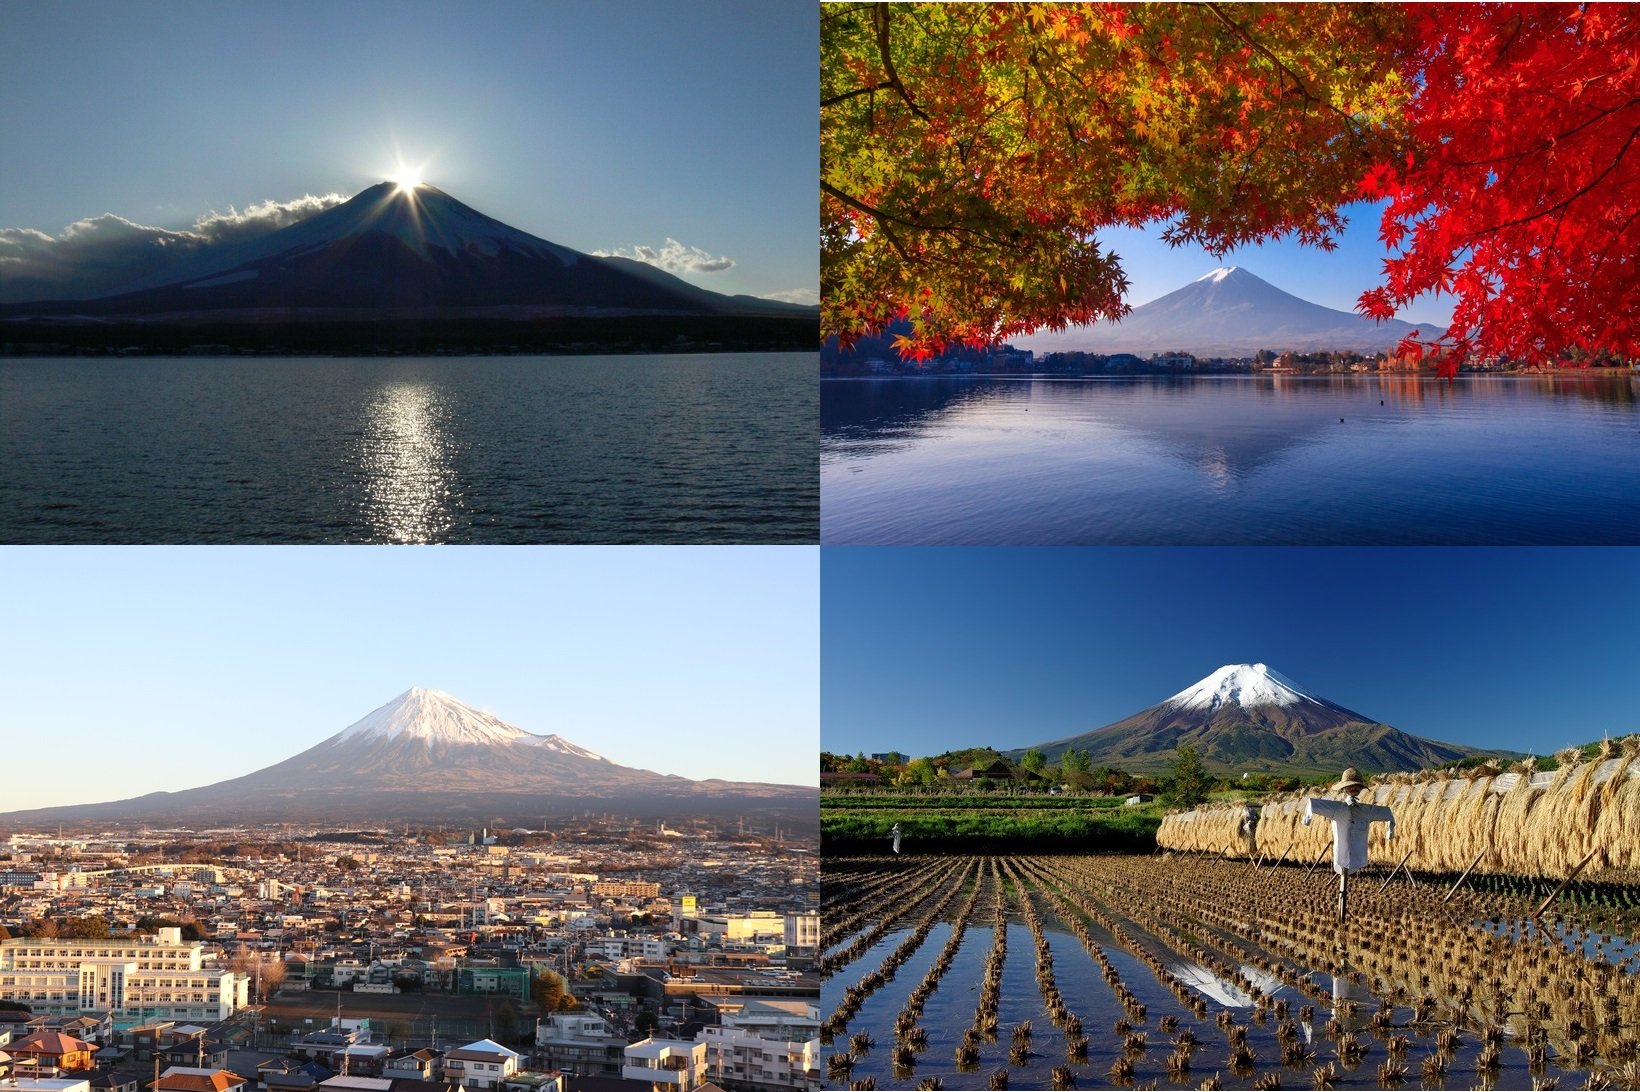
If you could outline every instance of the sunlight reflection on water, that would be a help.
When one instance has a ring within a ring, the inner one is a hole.
[[[423,382],[404,381],[386,385],[367,408],[359,461],[365,484],[365,518],[372,531],[382,540],[398,543],[427,543],[446,536],[454,524],[454,474],[452,468],[453,444],[443,423],[447,410],[436,388]]]

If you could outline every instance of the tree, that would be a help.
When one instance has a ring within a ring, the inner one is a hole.
[[[1464,357],[1478,353],[1541,361],[1605,349],[1640,357],[1640,262],[1640,23],[1640,11],[1633,4],[1414,4],[1402,77],[1417,90],[1406,106],[1408,153],[1377,165],[1360,182],[1362,196],[1390,200],[1381,225],[1384,240],[1405,250],[1386,263],[1385,284],[1361,295],[1361,310],[1384,318],[1423,292],[1440,291],[1457,297],[1444,369],[1450,374]]]
[[[1200,804],[1207,799],[1211,779],[1196,748],[1188,744],[1177,747],[1172,763],[1172,774],[1170,800],[1179,806],[1190,807]]]
[[[1118,225],[1162,225],[1164,240],[1199,244],[1212,253],[1283,234],[1328,249],[1352,201],[1387,201],[1380,232],[1391,251],[1382,284],[1361,294],[1358,310],[1381,319],[1431,290],[1456,297],[1452,327],[1435,360],[1447,375],[1477,352],[1544,362],[1604,350],[1640,356],[1640,262],[1640,6],[1629,4],[1492,4],[831,5],[823,10],[821,37],[822,335],[850,339],[904,317],[912,329],[895,343],[904,356],[1124,314],[1127,283],[1118,256],[1101,247],[1098,231]]]
[[[567,1011],[578,1007],[580,1002],[569,992],[565,978],[554,972],[549,970],[543,972],[532,985],[532,996],[538,1006],[545,1012]]]
[[[1087,773],[1091,767],[1091,755],[1084,749],[1069,749],[1061,755],[1061,764],[1066,772],[1078,774]]]
[[[1110,226],[1165,222],[1169,241],[1198,243],[1214,251],[1288,234],[1327,248],[1343,222],[1337,208],[1355,198],[1365,170],[1394,152],[1405,93],[1396,45],[1406,39],[1399,6],[1276,4],[828,5],[821,13],[821,225],[822,335],[851,338],[908,317],[913,331],[896,342],[902,353],[918,357],[955,342],[984,343],[1044,326],[1053,328],[1125,314],[1127,282],[1119,258],[1101,246],[1095,233]]]
[[[1020,763],[1023,768],[1033,773],[1040,773],[1046,765],[1046,757],[1041,750],[1033,747],[1027,750],[1022,757]]]

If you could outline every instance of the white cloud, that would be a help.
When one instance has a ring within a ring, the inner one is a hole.
[[[211,212],[197,219],[192,230],[175,230],[139,224],[110,212],[71,223],[57,236],[31,228],[0,228],[0,261],[5,271],[0,280],[0,301],[14,302],[48,299],[82,299],[119,293],[132,283],[163,273],[166,267],[215,244],[246,239],[290,225],[347,199],[337,194],[309,195],[286,202],[265,201],[239,212],[230,206],[228,213]]]
[[[644,262],[674,273],[703,273],[724,271],[735,266],[735,261],[725,256],[715,257],[701,248],[689,246],[669,237],[661,247],[638,245],[629,249],[599,250],[593,252],[596,256],[621,257]]]
[[[292,201],[282,203],[269,200],[248,207],[241,212],[230,206],[227,214],[213,211],[197,219],[193,228],[213,242],[247,238],[291,225],[317,213],[341,204],[350,199],[344,195],[331,193],[323,195],[305,195]]]
[[[766,294],[765,298],[788,303],[807,305],[818,305],[820,301],[818,288],[800,288]]]

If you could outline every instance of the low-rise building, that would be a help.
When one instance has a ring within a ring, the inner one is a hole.
[[[538,1067],[583,1075],[620,1076],[624,1062],[625,1038],[615,1033],[604,1019],[596,1015],[584,1013],[559,1013],[543,1019],[537,1026],[535,1056]]]
[[[707,1045],[703,1042],[692,1042],[651,1037],[625,1047],[622,1076],[625,1080],[647,1082],[655,1089],[670,1088],[682,1092],[689,1092],[705,1082],[707,1071]]]
[[[450,1051],[444,1056],[444,1076],[446,1081],[461,1083],[471,1090],[493,1088],[522,1069],[522,1055],[491,1040],[484,1039]]]

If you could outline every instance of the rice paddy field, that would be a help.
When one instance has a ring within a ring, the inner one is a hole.
[[[1275,1088],[1569,1089],[1640,1088],[1640,886],[1574,881],[1536,922],[1533,914],[1559,881],[1483,874],[1396,873],[1384,865],[1351,878],[1348,924],[1336,922],[1337,880],[1324,863],[1160,851],[1095,855],[939,854],[828,856],[824,864],[821,953],[823,1085],[834,1089]]]

